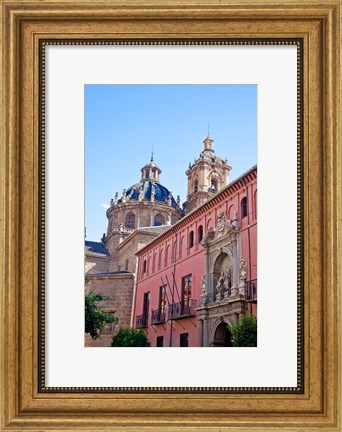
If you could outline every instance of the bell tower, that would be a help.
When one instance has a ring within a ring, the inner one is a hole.
[[[226,186],[227,186],[229,179],[228,177],[231,167],[226,159],[224,160],[217,156],[213,147],[214,140],[208,135],[203,142],[204,148],[198,159],[195,159],[193,164],[189,163],[189,167],[186,173],[188,179],[187,198],[183,205],[185,209],[186,213],[188,213],[202,204]]]

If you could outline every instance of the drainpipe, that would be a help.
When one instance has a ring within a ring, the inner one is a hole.
[[[248,246],[248,262],[249,278],[250,282],[252,280],[251,277],[251,255],[250,236],[250,220],[249,205],[249,201],[248,188],[247,184],[244,179],[243,177],[241,180],[245,187],[246,192],[247,206],[247,226]],[[250,313],[252,313],[251,306],[250,308]]]

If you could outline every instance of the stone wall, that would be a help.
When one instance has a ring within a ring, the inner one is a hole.
[[[148,232],[144,233],[140,232],[136,232],[127,243],[122,246],[119,251],[119,270],[126,270],[126,265],[128,261],[128,271],[135,273],[136,271],[137,259],[136,252],[156,238],[159,235]]]
[[[136,268],[137,258],[135,254],[137,251],[138,246],[137,245],[137,236],[133,235],[131,240],[126,243],[120,248],[119,257],[119,268],[122,272],[122,270],[126,270],[131,272],[134,273],[136,272]]]
[[[102,276],[90,275],[87,287],[88,290],[92,290],[105,296],[112,297],[112,299],[103,302],[103,310],[107,312],[115,312],[115,316],[119,319],[118,325],[107,325],[102,334],[101,339],[93,340],[87,334],[85,338],[85,346],[109,346],[113,336],[119,327],[129,327],[131,318],[133,298],[134,278],[134,274],[117,274],[119,275]]]
[[[85,272],[86,274],[90,274],[108,272],[111,259],[111,257],[105,255],[95,254],[86,254],[85,263]]]

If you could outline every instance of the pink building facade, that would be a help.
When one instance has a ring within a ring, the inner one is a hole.
[[[203,204],[193,210],[138,252],[138,266],[132,314],[132,326],[145,329],[152,347],[187,347],[232,346],[231,335],[227,327],[230,322],[239,322],[240,316],[248,311],[257,316],[257,167],[255,166],[225,187]]]

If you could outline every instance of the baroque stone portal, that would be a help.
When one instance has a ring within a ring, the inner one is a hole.
[[[238,322],[240,315],[245,313],[245,294],[246,262],[242,259],[241,250],[241,228],[235,216],[233,222],[226,218],[224,212],[220,212],[218,216],[217,225],[214,230],[209,231],[201,243],[205,250],[206,262],[205,274],[202,280],[202,285],[200,305],[196,308],[201,327],[199,338],[199,346],[231,346],[231,342],[228,334],[222,333],[222,329],[232,322]],[[218,334],[225,334],[226,335],[218,340]]]

